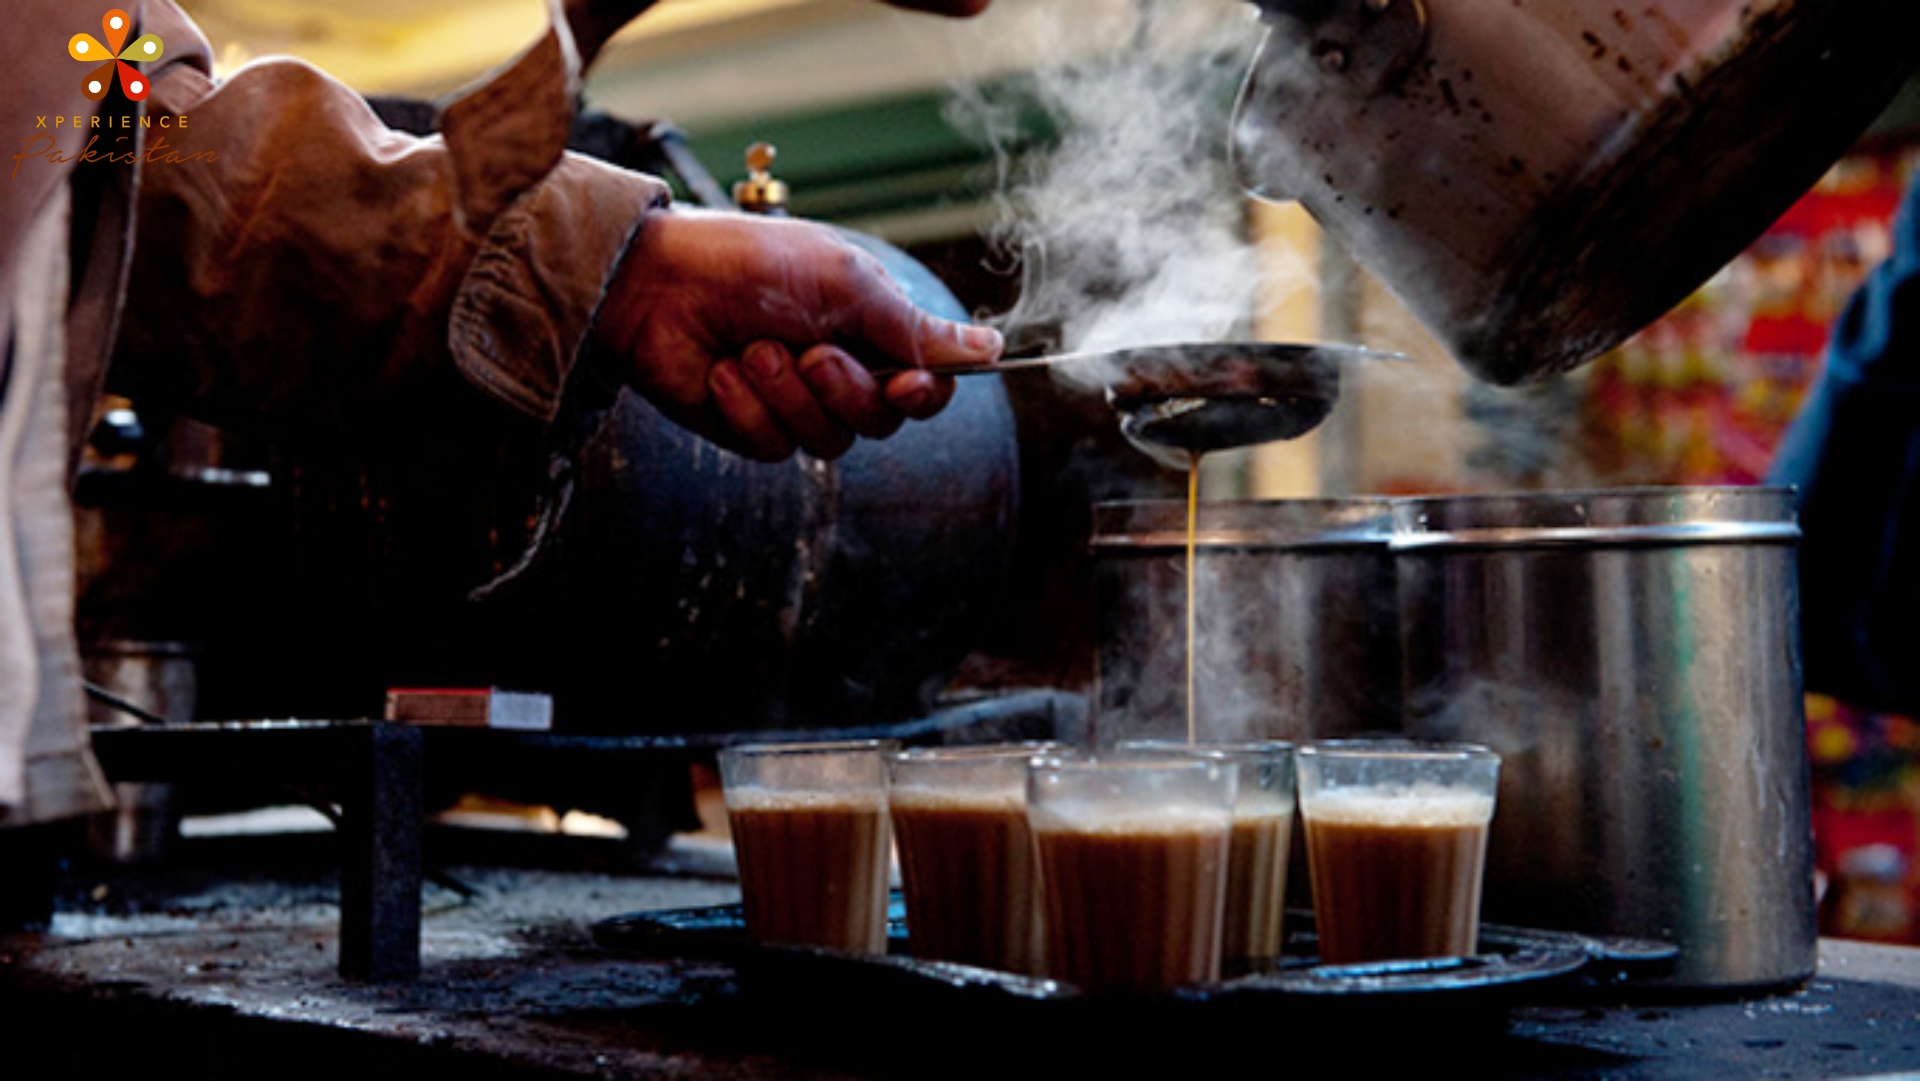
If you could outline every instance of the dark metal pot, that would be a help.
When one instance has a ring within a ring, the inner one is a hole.
[[[1815,971],[1816,931],[1808,766],[1799,657],[1795,549],[1799,535],[1787,490],[1683,487],[1414,499],[1397,505],[1394,548],[1404,633],[1407,729],[1417,736],[1485,743],[1504,756],[1488,861],[1484,915],[1492,921],[1666,940],[1681,948],[1671,985],[1691,989],[1770,988],[1798,983]]]
[[[602,716],[595,726],[682,730],[795,725],[837,727],[905,719],[931,709],[934,693],[975,645],[984,619],[1001,594],[1011,558],[1018,493],[1011,413],[997,381],[971,379],[941,416],[829,463],[801,457],[779,465],[760,465],[723,452],[661,419],[648,405],[627,397],[590,449],[554,588],[577,622],[553,629],[562,648],[549,655],[561,686],[600,688],[595,700],[632,702],[627,721]]]
[[[527,642],[529,681],[560,688],[573,726],[618,730],[680,731],[791,726],[836,728],[903,720],[932,711],[935,694],[978,642],[985,620],[1002,598],[1013,556],[1020,467],[1012,407],[1000,379],[963,379],[950,406],[931,421],[909,424],[885,441],[863,441],[831,463],[800,455],[779,464],[755,463],[723,451],[671,423],[633,394],[624,395],[582,456],[579,488],[553,563],[536,587],[551,594],[529,600],[540,631]],[[920,307],[950,319],[968,318],[951,293],[918,262],[874,238],[847,232],[848,239],[877,255]]]
[[[390,686],[499,686],[554,694],[556,727],[569,731],[645,734],[791,726],[839,728],[920,717],[978,640],[1007,589],[1021,496],[1014,412],[1001,379],[969,379],[942,414],[825,463],[802,455],[777,464],[753,463],[686,433],[637,396],[624,393],[580,453],[569,509],[531,567],[478,603],[469,596],[521,557],[546,462],[546,434],[468,388],[454,387],[379,446],[305,447],[282,464],[248,517],[246,573],[213,574],[192,596],[221,617],[207,627],[202,707],[210,717],[377,717]],[[879,255],[917,303],[947,318],[966,318],[960,304],[923,266],[873,238],[853,237]]]

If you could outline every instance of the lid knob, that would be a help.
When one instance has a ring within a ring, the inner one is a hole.
[[[778,152],[772,144],[760,140],[747,147],[745,158],[748,169],[748,178],[736,183],[733,188],[733,198],[738,208],[752,213],[773,214],[784,214],[789,194],[787,185],[771,175],[771,168]]]

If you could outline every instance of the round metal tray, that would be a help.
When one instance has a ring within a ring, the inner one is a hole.
[[[1477,955],[1462,957],[1339,965],[1318,964],[1311,912],[1288,912],[1288,941],[1282,957],[1265,970],[1159,995],[1091,993],[1058,981],[917,958],[908,953],[903,904],[897,891],[890,910],[889,951],[886,956],[859,956],[812,947],[762,944],[747,936],[740,905],[645,912],[607,919],[594,926],[595,941],[604,949],[647,958],[720,961],[740,969],[744,986],[771,988],[781,994],[827,994],[844,1004],[863,999],[898,1006],[907,1001],[1032,1009],[1063,1003],[1180,1003],[1222,1006],[1263,1004],[1281,1000],[1302,1007],[1379,1011],[1402,1006],[1480,1011],[1573,999],[1597,988],[1619,989],[1666,970],[1678,951],[1663,943],[1483,924]]]

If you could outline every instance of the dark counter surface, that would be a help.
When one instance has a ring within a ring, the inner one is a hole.
[[[1629,994],[1518,1006],[1487,1022],[1435,1017],[1427,1027],[1351,1014],[1336,1024],[1273,1013],[1146,1010],[989,1016],[901,1001],[892,1009],[819,996],[766,995],[724,962],[623,956],[595,941],[594,924],[632,912],[733,902],[738,892],[710,851],[678,850],[679,868],[639,870],[444,864],[445,877],[426,888],[421,979],[403,984],[350,983],[337,972],[337,911],[322,839],[279,843],[272,855],[98,874],[77,883],[45,931],[0,938],[0,1014],[5,1026],[7,1077],[89,1077],[161,1067],[186,1078],[378,1078],[420,1075],[490,1078],[778,1078],[1018,1076],[1103,1065],[1126,1077],[1178,1065],[1183,1076],[1207,1076],[1251,1056],[1276,1065],[1300,1045],[1359,1055],[1349,1075],[1396,1074],[1449,1064],[1481,1077],[1600,1078],[1846,1078],[1920,1072],[1920,949],[1823,941],[1820,973],[1803,989],[1730,1001],[1637,1001]]]

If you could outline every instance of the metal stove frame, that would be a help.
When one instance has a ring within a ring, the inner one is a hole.
[[[590,755],[604,765],[608,756],[623,756],[648,766],[703,760],[727,744],[750,741],[889,737],[911,745],[1045,739],[1079,742],[1086,733],[1088,706],[1084,696],[1044,689],[982,696],[908,722],[846,729],[647,736],[605,736],[365,721],[289,720],[94,727],[94,751],[113,783],[222,783],[239,774],[291,785],[325,788],[340,804],[338,830],[341,840],[339,970],[344,978],[370,982],[407,982],[419,976],[425,814],[424,781],[428,764],[456,778],[474,769],[522,768],[530,774]]]

